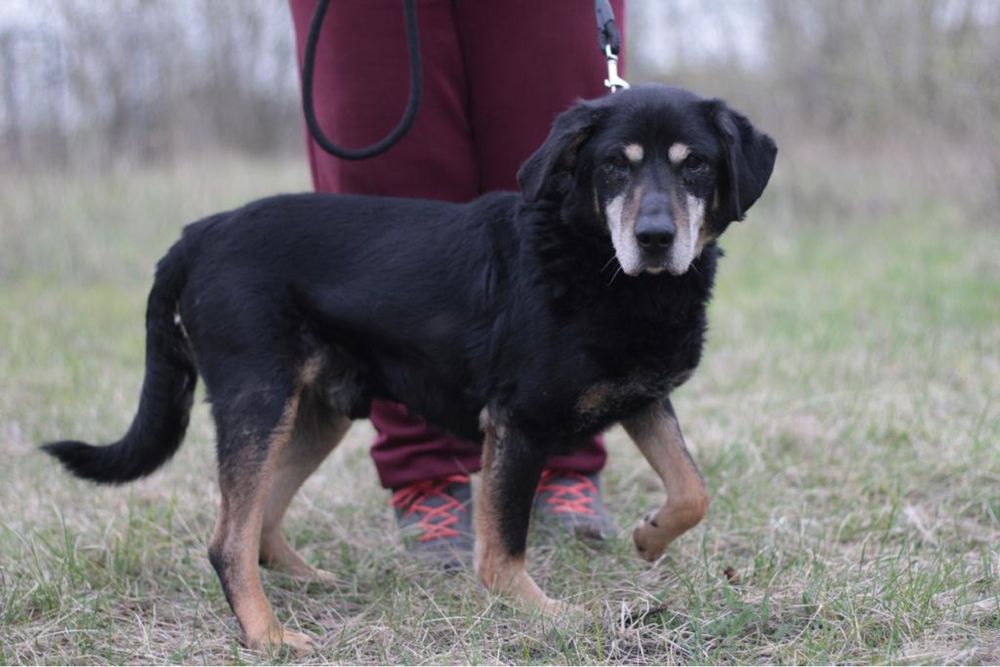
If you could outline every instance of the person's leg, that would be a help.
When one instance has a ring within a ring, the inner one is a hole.
[[[474,198],[480,192],[468,117],[465,77],[450,0],[421,0],[417,8],[424,77],[422,104],[411,132],[385,154],[365,161],[344,161],[328,155],[307,135],[307,142],[315,190],[320,191],[431,198],[460,202]],[[406,104],[408,92],[408,62],[402,3],[397,0],[336,0],[327,12],[317,51],[313,86],[316,115],[325,134],[335,143],[355,148],[378,140],[396,125]],[[384,401],[373,401],[371,420],[379,433],[371,453],[384,488],[397,489],[418,482],[479,470],[480,446],[456,438],[410,414],[404,406]],[[301,62],[315,5],[315,0],[290,0]]]
[[[457,42],[451,2],[439,0],[420,0],[417,10],[423,67],[423,98],[412,130],[385,154],[362,161],[345,161],[326,154],[308,135],[307,142],[315,188],[319,191],[428,198],[462,202],[478,195],[478,178],[468,117],[464,70]],[[336,144],[354,148],[369,144],[385,136],[400,120],[409,95],[408,60],[402,3],[397,0],[336,0],[326,13],[317,48],[313,87],[316,116],[325,134]],[[301,65],[316,0],[290,0]]]
[[[598,47],[593,4],[575,0],[508,0],[502,3],[457,0],[457,14],[463,58],[468,76],[471,128],[475,141],[480,190],[517,189],[516,174],[523,161],[544,142],[555,116],[580,98],[595,98],[608,93],[603,84],[607,74],[606,61]],[[598,476],[607,458],[602,437],[596,436],[574,453],[549,458],[536,494],[536,515],[545,523],[571,527],[578,533],[592,537],[607,537],[615,530],[614,522],[603,506]],[[612,0],[619,27],[624,29],[624,0]]]
[[[591,95],[591,91],[562,92],[563,100],[536,113],[532,98],[512,112],[534,117],[524,136],[517,135],[518,127],[502,128],[502,135],[484,135],[469,123],[467,79],[452,12],[456,3],[438,0],[418,3],[425,81],[424,102],[411,133],[385,155],[363,162],[344,162],[326,155],[311,139],[307,139],[316,190],[418,196],[457,201],[468,200],[483,191],[513,187],[516,167],[543,139],[554,115],[578,96]],[[355,146],[377,140],[396,124],[405,104],[408,86],[402,9],[395,0],[341,0],[330,9],[319,43],[313,94],[320,124],[335,142]],[[396,488],[437,478],[450,480],[479,469],[479,447],[422,423],[401,406],[376,401],[371,419],[381,433],[372,453],[384,486]],[[550,463],[586,473],[602,468],[606,454],[597,442],[566,461],[556,458]],[[312,0],[291,0],[301,59],[314,5]],[[495,148],[476,150],[473,140],[501,144],[510,138],[519,140],[505,166],[499,162],[482,178],[477,165],[498,160]],[[597,44],[591,10],[578,5],[574,9],[589,19],[573,24]],[[518,13],[540,8],[539,16],[548,14],[548,3],[539,3],[540,7],[518,6]],[[347,55],[331,52],[332,44]],[[480,22],[480,27],[488,32],[490,25]],[[385,63],[399,64],[394,70]]]
[[[593,3],[579,0],[505,0],[501,2],[482,2],[478,0],[456,0],[457,16],[461,47],[469,88],[469,111],[481,192],[517,189],[516,173],[524,160],[540,146],[548,134],[555,116],[577,100],[600,97],[608,92],[602,83],[607,75],[606,60],[599,52]],[[619,27],[624,31],[624,0],[611,0]]]
[[[579,0],[510,0],[500,3],[459,0],[457,14],[462,52],[468,77],[471,127],[474,138],[480,190],[517,189],[516,172],[528,156],[542,144],[556,115],[580,98],[595,98],[605,94],[606,60],[599,52],[593,5]],[[549,458],[546,469],[571,471],[585,476],[597,473],[605,464],[606,454],[601,437],[596,437],[575,453]],[[612,4],[620,28],[624,29],[624,0],[614,0]]]

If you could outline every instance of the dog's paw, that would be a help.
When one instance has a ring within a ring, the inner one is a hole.
[[[310,583],[314,583],[329,586],[335,586],[343,580],[333,573],[323,569],[315,568],[313,572],[305,580]]]
[[[656,512],[651,512],[644,517],[640,524],[633,530],[633,539],[639,556],[649,562],[653,562],[660,558],[670,543],[668,532],[657,523]]]
[[[307,570],[298,571],[286,573],[293,579],[305,583],[331,587],[336,586],[340,581],[336,575],[328,571],[317,568],[310,568]]]
[[[567,618],[575,618],[582,617],[586,612],[585,608],[579,605],[572,604],[555,599],[547,597],[537,605],[541,612],[550,617]]]
[[[302,656],[314,652],[315,645],[312,639],[306,634],[280,627],[272,627],[266,634],[249,642],[252,648],[259,651],[270,653],[278,653],[284,648],[290,649],[296,656]]]
[[[282,637],[282,645],[289,647],[297,655],[304,655],[315,651],[315,643],[308,635],[301,633],[284,629]]]

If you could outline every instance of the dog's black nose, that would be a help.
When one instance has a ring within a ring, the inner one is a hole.
[[[641,203],[635,230],[635,235],[640,248],[647,250],[661,250],[670,247],[676,233],[676,228],[669,211],[669,199],[664,193],[651,193],[644,196]]]
[[[636,238],[641,248],[651,250],[668,248],[671,244],[675,235],[675,228],[670,218],[657,220],[647,219],[641,219],[637,225],[636,230]]]

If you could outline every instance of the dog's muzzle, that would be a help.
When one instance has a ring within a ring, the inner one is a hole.
[[[670,212],[670,204],[668,196],[663,193],[650,193],[643,197],[637,219],[634,232],[637,244],[641,252],[642,262],[647,270],[655,271],[664,269],[667,258],[667,254],[675,239],[677,229]]]

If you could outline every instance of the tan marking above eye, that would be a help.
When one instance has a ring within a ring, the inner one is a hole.
[[[678,165],[686,159],[690,153],[690,149],[687,145],[678,142],[671,145],[668,152],[668,156],[672,164]]]
[[[644,149],[640,144],[636,144],[628,144],[624,149],[624,153],[626,157],[631,163],[636,164],[640,163],[643,159],[644,155]]]

